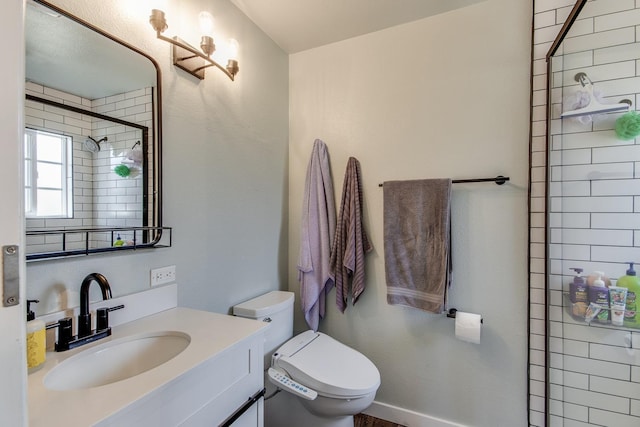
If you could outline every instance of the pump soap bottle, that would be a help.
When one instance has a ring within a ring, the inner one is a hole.
[[[623,287],[628,289],[627,293],[623,325],[626,327],[635,328],[640,328],[640,318],[637,313],[636,308],[636,299],[640,291],[640,279],[633,268],[634,262],[629,262],[630,268],[626,271],[626,275],[621,277],[616,283],[616,286]]]
[[[27,321],[26,326],[27,332],[26,341],[27,365],[29,374],[30,373],[38,369],[45,362],[46,356],[46,335],[45,322],[35,318],[35,313],[30,308],[30,303],[38,303],[40,300],[27,300]]]
[[[577,273],[570,285],[570,299],[572,303],[572,315],[583,320],[588,306],[588,301],[587,286],[585,280],[581,275],[583,268],[570,268]]]

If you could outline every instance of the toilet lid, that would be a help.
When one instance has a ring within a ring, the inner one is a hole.
[[[354,398],[366,395],[377,390],[380,384],[380,374],[374,364],[362,354],[324,334],[309,330],[293,338],[277,350],[278,357],[274,365],[283,369],[296,381],[316,391],[321,395],[339,398]]]

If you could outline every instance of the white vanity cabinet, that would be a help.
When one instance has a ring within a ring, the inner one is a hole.
[[[257,335],[243,340],[177,378],[165,387],[156,390],[149,395],[97,425],[101,427],[146,427],[169,426],[202,427],[219,426],[251,397],[263,389],[263,336]],[[241,426],[262,427],[262,398],[243,415],[247,417],[234,421],[233,426]]]
[[[188,335],[191,341],[185,349],[172,359],[150,370],[123,380],[97,387],[65,390],[49,390],[44,386],[47,373],[66,360],[82,352],[84,347],[61,353],[48,353],[44,369],[29,375],[29,414],[31,427],[77,426],[126,427],[220,426],[240,408],[246,407],[246,411],[232,423],[232,427],[263,427],[263,400],[261,393],[264,387],[263,366],[264,330],[268,324],[247,319],[183,308],[175,308],[113,328],[113,335],[95,344],[156,331],[172,331]],[[246,405],[252,397],[251,405]]]
[[[233,422],[232,426],[263,427],[263,400],[261,392],[264,388],[263,361],[263,348],[264,340],[263,336],[257,336],[243,341],[211,363],[211,367],[202,367],[202,378],[206,378],[202,393],[209,393],[211,399],[199,410],[181,424],[186,427],[215,426],[220,425],[245,404],[249,405],[243,414]],[[253,404],[249,401],[251,397],[256,395],[260,396]],[[207,374],[203,372],[209,370]]]

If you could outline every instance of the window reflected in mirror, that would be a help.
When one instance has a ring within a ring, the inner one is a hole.
[[[25,212],[27,218],[73,218],[73,188],[71,155],[72,149],[72,138],[61,134],[47,132],[26,128],[25,133]]]

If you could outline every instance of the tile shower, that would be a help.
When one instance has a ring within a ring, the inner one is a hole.
[[[574,1],[548,0],[535,2],[533,61],[533,97],[531,194],[530,361],[530,425],[535,426],[629,426],[640,426],[640,330],[590,325],[571,316],[567,294],[572,275],[571,267],[583,267],[586,273],[603,270],[612,280],[625,275],[626,261],[640,261],[640,147],[635,140],[623,141],[617,138],[613,129],[619,114],[594,115],[592,120],[560,119],[560,113],[567,110],[567,100],[579,87],[574,78],[578,72],[586,73],[603,96],[603,103],[615,103],[624,98],[631,99],[636,110],[640,97],[640,3],[633,0],[588,1],[552,61],[551,112],[548,165],[546,155],[546,66],[545,55],[574,5]],[[549,174],[549,235],[545,234],[545,178],[547,167]],[[548,272],[548,312],[545,306],[545,276]],[[549,419],[545,419],[545,396],[547,392]],[[545,245],[548,245],[548,265],[545,259]],[[549,357],[545,359],[547,337]]]
[[[122,159],[121,153],[133,147],[141,138],[141,130],[28,100],[25,106],[25,125],[31,128],[54,131],[73,137],[73,202],[74,210],[72,218],[27,219],[27,229],[60,229],[106,227],[129,227],[142,225],[143,182],[141,174],[125,179],[118,176],[112,170]],[[138,90],[109,97],[90,100],[32,83],[27,83],[25,91],[29,94],[150,127],[153,125],[151,88]],[[28,253],[59,249],[61,235],[47,236],[28,236]],[[108,136],[108,140],[102,143],[101,151],[92,153],[82,148],[86,134],[98,139]],[[110,233],[92,233],[90,247],[110,246]],[[83,234],[68,234],[68,249],[84,248]],[[133,238],[123,232],[122,239]]]

